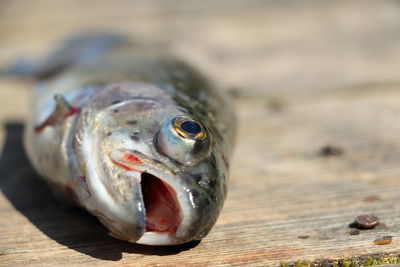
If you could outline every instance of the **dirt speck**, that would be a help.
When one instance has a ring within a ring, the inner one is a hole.
[[[284,110],[285,106],[283,102],[281,100],[273,98],[273,99],[268,100],[266,104],[266,107],[269,111],[277,113],[282,112]]]
[[[334,145],[324,145],[320,150],[320,155],[326,157],[335,156],[339,156],[343,154],[344,152],[342,148]]]
[[[349,233],[351,235],[359,235],[360,234],[360,230],[356,229],[351,229]]]
[[[375,195],[370,195],[372,196],[366,196],[363,200],[363,201],[368,202],[375,202],[381,200],[381,199],[380,197]]]
[[[386,245],[391,243],[392,241],[392,236],[382,236],[384,237],[377,238],[372,242],[376,245]]]
[[[307,239],[311,236],[307,235],[301,235],[299,236],[298,237],[298,238],[303,239]]]
[[[231,97],[235,98],[239,98],[243,96],[243,93],[241,89],[236,87],[231,87],[233,88],[229,88],[227,91],[227,92]]]

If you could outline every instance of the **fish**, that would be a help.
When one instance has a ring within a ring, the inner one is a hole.
[[[112,34],[92,35],[87,34],[68,41],[44,60],[34,63],[20,62],[12,67],[10,72],[17,75],[34,77],[36,84],[32,91],[31,106],[24,132],[24,146],[29,159],[37,173],[46,180],[56,194],[72,201],[96,217],[108,230],[110,235],[118,239],[145,245],[176,245],[204,238],[216,222],[226,198],[229,173],[229,166],[235,138],[236,118],[232,100],[196,69],[175,56],[150,46],[139,46],[124,38]]]

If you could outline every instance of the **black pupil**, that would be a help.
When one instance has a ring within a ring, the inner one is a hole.
[[[180,127],[181,127],[181,129],[188,133],[193,135],[198,134],[201,130],[201,128],[199,124],[193,121],[186,121],[182,123]]]

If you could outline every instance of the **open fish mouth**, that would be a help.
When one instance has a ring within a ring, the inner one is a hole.
[[[162,163],[158,163],[147,156],[137,151],[119,149],[114,151],[110,154],[113,163],[124,169],[129,173],[133,174],[138,180],[140,184],[141,196],[144,207],[143,211],[145,219],[145,227],[143,235],[135,243],[154,245],[161,245],[173,242],[179,242],[176,234],[184,219],[184,211],[181,205],[182,197],[176,190],[177,185],[171,184],[174,179],[173,175],[166,170]]]
[[[145,172],[141,176],[141,187],[144,205],[145,207],[145,232],[154,232],[164,234],[174,235],[181,223],[182,219],[181,211],[176,192],[172,187],[154,175]]]

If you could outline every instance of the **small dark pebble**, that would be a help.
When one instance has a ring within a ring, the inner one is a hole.
[[[349,234],[352,235],[356,235],[360,234],[360,230],[356,229],[351,229],[353,230],[350,230]]]
[[[307,235],[301,235],[299,236],[298,237],[298,238],[303,239],[307,239],[311,236]]]
[[[384,237],[377,238],[372,242],[376,245],[383,245],[390,244],[392,241],[392,236],[382,236]]]
[[[355,221],[352,226],[358,229],[372,229],[380,223],[379,218],[374,215],[370,214],[371,215],[361,215],[357,216]]]
[[[339,156],[343,154],[343,149],[339,147],[331,145],[326,145],[321,148],[320,153],[323,156]]]

